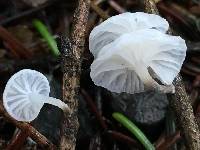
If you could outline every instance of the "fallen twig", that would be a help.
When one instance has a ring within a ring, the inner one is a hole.
[[[21,12],[15,15],[8,18],[4,19],[0,21],[0,25],[2,25],[2,26],[17,20],[18,19],[22,19],[20,18],[26,17],[35,13],[37,13],[53,4],[53,0],[52,2],[45,3],[44,5],[41,5],[35,8],[30,9],[26,11]]]
[[[18,131],[13,137],[8,145],[7,144],[6,150],[11,150],[15,149],[16,150],[20,150],[22,147],[28,136],[29,136],[27,132],[23,131]]]
[[[164,142],[163,140],[161,144],[160,142],[160,144],[156,146],[156,150],[167,150],[171,147],[170,146],[177,142],[177,140],[179,140],[181,138],[180,133],[180,131],[178,131],[176,132],[170,136],[164,138]]]
[[[21,57],[22,58],[31,58],[32,54],[32,53],[25,48],[21,43],[20,41],[19,41],[8,32],[4,27],[0,26],[0,38],[8,44],[9,48],[11,48],[11,52],[16,56],[17,55]]]
[[[8,121],[12,123],[17,127],[23,131],[21,132],[26,132],[33,140],[43,147],[46,147],[48,149],[53,149],[51,150],[55,149],[55,146],[44,136],[33,127],[29,124],[28,123],[20,122],[12,118],[6,111],[3,107],[2,102],[0,104],[0,115],[1,115]]]
[[[108,2],[110,6],[114,8],[114,9],[120,13],[123,13],[127,11],[123,8],[113,0],[109,0]]]
[[[91,2],[90,5],[92,9],[93,10],[104,20],[108,19],[110,16],[106,13],[99,7],[93,2]]]
[[[107,129],[107,126],[104,120],[103,119],[102,115],[100,114],[96,106],[90,96],[89,96],[85,90],[81,90],[81,94],[83,95],[85,100],[90,107],[92,111],[98,120],[102,128],[105,130]]]
[[[62,65],[63,63],[63,101],[69,104],[70,108],[72,111],[72,115],[70,116],[64,115],[64,117],[61,129],[61,134],[60,149],[63,150],[74,150],[76,145],[76,136],[79,126],[77,115],[78,105],[79,86],[81,70],[81,61],[83,50],[84,50],[85,36],[86,27],[88,19],[89,12],[90,0],[79,0],[77,8],[74,14],[73,30],[72,31],[70,42],[68,41],[67,43],[66,39],[62,38],[58,41],[58,47],[61,52],[61,55],[63,59]]]
[[[136,148],[142,149],[143,148],[141,144],[133,139],[133,138],[119,132],[113,130],[110,130],[106,131],[106,133],[107,134],[112,137],[112,138],[117,140],[121,142],[123,142],[130,145],[131,146],[138,147]]]

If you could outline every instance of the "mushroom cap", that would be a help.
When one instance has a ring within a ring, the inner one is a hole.
[[[44,104],[45,98],[44,101],[38,100],[34,100],[29,96],[32,94],[39,94],[45,96],[49,96],[50,90],[49,82],[48,81],[46,77],[41,73],[37,71],[28,69],[24,69],[14,74],[8,81],[5,88],[3,95],[3,102],[4,106],[9,114],[10,115],[14,118],[19,121],[29,121],[29,122],[35,119],[38,115],[40,111],[40,110]]]
[[[100,50],[97,58],[93,62],[91,66],[91,70],[90,75],[93,81],[96,85],[104,87],[108,89],[113,92],[119,93],[124,92],[133,94],[136,93],[143,92],[145,87],[144,83],[148,84],[149,78],[149,73],[147,68],[150,67],[155,73],[164,85],[170,85],[180,70],[186,55],[186,50],[187,48],[185,42],[181,37],[168,35],[155,29],[144,29],[129,33],[125,33],[116,39],[112,42],[106,45]]]
[[[94,57],[97,57],[97,55],[102,48],[103,47],[108,44],[112,42],[116,39],[120,37],[122,35],[126,33],[130,33],[138,30],[145,29],[149,29],[153,28],[158,30],[164,33],[168,30],[169,26],[168,22],[163,18],[157,15],[153,14],[149,14],[141,12],[132,13],[128,12],[111,17],[99,25],[94,28],[91,32],[89,38],[89,48]]]

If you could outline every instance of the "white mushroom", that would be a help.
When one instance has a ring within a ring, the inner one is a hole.
[[[120,16],[112,17],[112,25],[109,20],[109,19],[98,26],[91,33],[94,38],[90,38],[91,51],[95,57],[94,61],[91,66],[91,72],[90,74],[93,81],[96,85],[104,87],[113,92],[119,93],[124,92],[130,93],[132,94],[142,92],[146,90],[153,89],[161,92],[168,93],[174,93],[174,87],[172,83],[174,79],[179,72],[181,68],[183,62],[185,58],[187,48],[185,42],[181,37],[177,36],[172,36],[164,33],[167,31],[166,21],[161,19],[156,22],[157,15],[152,16],[144,14],[144,17],[141,16],[142,21],[139,23],[138,28],[132,29],[138,24],[134,22],[128,24],[128,23],[124,21],[120,22]],[[130,13],[123,15],[124,20],[131,20]],[[114,34],[117,33],[113,39],[110,33]],[[156,77],[161,83],[161,84],[154,80]],[[108,39],[110,38],[109,43],[103,42]],[[130,32],[125,32],[126,29],[130,29]],[[155,24],[151,21],[151,19],[155,21]],[[109,28],[105,28],[109,23]],[[149,19],[145,19],[146,16]],[[101,36],[99,36],[101,30]],[[96,44],[92,44],[93,41]],[[120,35],[118,33],[121,31]]]
[[[67,104],[66,104],[60,100],[52,97],[49,97],[50,88],[49,83],[46,77],[41,73],[37,71],[28,69],[23,69],[12,76],[7,83],[3,95],[3,103],[5,108],[10,115],[14,118],[19,121],[25,121],[29,122],[35,119],[38,115],[40,111],[44,104],[45,103],[47,103],[56,106],[60,108],[64,111],[66,112],[70,112],[70,110]]]
[[[143,29],[147,29],[154,28],[164,33],[168,30],[169,26],[168,22],[163,18],[157,15],[153,14],[149,14],[141,12],[132,13],[126,12],[128,13],[123,13],[112,17],[108,19],[99,25],[94,28],[90,34],[89,41],[89,48],[95,58],[102,47],[110,43],[116,39],[120,36],[124,34]]]

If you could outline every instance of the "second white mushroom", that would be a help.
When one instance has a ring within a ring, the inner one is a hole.
[[[94,60],[91,66],[91,71],[90,75],[93,81],[96,85],[101,86],[113,92],[119,93],[124,92],[132,94],[143,92],[146,90],[154,90],[165,93],[172,93],[176,92],[172,83],[175,77],[176,77],[180,70],[186,55],[186,50],[187,48],[184,40],[178,36],[173,36],[166,34],[169,26],[167,21],[159,16],[140,12],[136,13],[124,13],[110,18],[94,28],[90,34],[89,45],[90,50],[94,57]]]
[[[38,115],[40,111],[44,104],[45,103],[47,103],[56,106],[60,108],[65,112],[70,112],[70,110],[67,104],[66,104],[60,100],[52,97],[49,97],[50,89],[49,83],[46,77],[41,73],[37,71],[28,69],[25,69],[18,72],[11,77],[7,83],[3,95],[3,102],[4,106],[9,114],[14,118],[19,121],[25,121],[29,122],[35,119]]]

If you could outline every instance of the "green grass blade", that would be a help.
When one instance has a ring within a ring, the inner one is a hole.
[[[125,116],[123,114],[116,112],[112,114],[113,118],[115,119],[125,127],[133,134],[134,134],[137,139],[141,142],[146,149],[147,150],[155,150],[155,148],[143,133],[138,127]]]
[[[36,28],[41,35],[46,41],[48,44],[50,48],[52,53],[53,53],[54,56],[58,56],[60,53],[57,46],[56,42],[53,37],[49,32],[47,28],[40,20],[36,19],[34,19],[33,22],[34,27]]]

